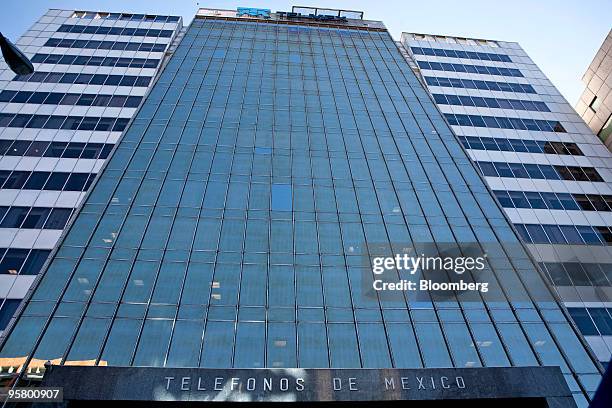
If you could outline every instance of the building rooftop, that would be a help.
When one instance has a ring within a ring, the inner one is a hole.
[[[497,40],[476,38],[472,38],[457,36],[452,36],[433,34],[419,33],[405,32],[401,32],[402,40],[406,37],[410,37],[415,40],[431,41],[448,43],[469,45],[476,46],[480,45],[481,46],[498,47],[501,41]]]
[[[72,16],[73,18],[94,19],[103,19],[131,21],[161,22],[178,22],[183,18],[180,16],[157,15],[147,14],[123,13],[117,13],[101,11],[81,10],[75,10]],[[62,9],[54,9],[58,11]]]
[[[213,18],[232,19],[238,19],[242,20],[247,19],[280,24],[287,24],[314,25],[340,28],[344,27],[361,28],[371,30],[387,30],[381,21],[363,20],[363,11],[309,7],[297,6],[293,6],[291,11],[279,11],[273,12],[269,9],[239,7],[234,10],[226,9],[200,8],[196,14],[196,18],[207,19]]]

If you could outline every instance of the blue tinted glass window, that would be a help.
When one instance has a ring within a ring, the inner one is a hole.
[[[292,211],[292,190],[291,185],[285,184],[272,184],[272,196],[271,209],[278,211]]]
[[[4,330],[8,324],[11,318],[17,309],[21,301],[18,299],[5,299],[3,303],[1,303],[0,312],[0,330]]]
[[[599,335],[595,325],[586,309],[587,308],[568,308],[569,313],[583,335]]]

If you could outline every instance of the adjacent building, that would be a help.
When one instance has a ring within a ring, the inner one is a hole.
[[[612,29],[608,34],[601,47],[598,51],[583,77],[582,80],[586,87],[576,105],[576,110],[595,134],[598,135],[608,148],[612,150],[612,138],[608,137],[612,134]]]
[[[599,381],[601,367],[516,232],[542,231],[530,241],[544,252],[550,221],[508,218],[464,148],[448,124],[479,130],[493,117],[500,130],[537,127],[539,146],[567,151],[522,171],[569,186],[584,184],[564,177],[580,177],[599,194],[607,194],[609,155],[601,144],[588,144],[583,122],[565,106],[552,100],[520,106],[537,109],[540,115],[503,118],[501,113],[442,114],[381,21],[365,20],[359,11],[295,7],[290,11],[200,9],[114,149],[9,327],[0,349],[0,376],[17,384],[43,378],[43,386],[63,386],[65,400],[74,403],[90,399],[158,401],[163,400],[317,401],[324,400],[472,400],[483,405],[493,398],[538,406],[586,406]],[[426,247],[443,248],[447,255],[463,255],[469,247],[487,256],[482,275],[467,273],[460,278],[490,285],[490,290],[373,292],[373,254],[389,256]],[[570,249],[580,256],[585,247],[594,252],[590,262],[600,269],[612,233],[601,229],[606,224],[585,211],[582,223],[558,230],[562,238],[574,227]],[[481,157],[476,162],[488,178],[490,169],[520,170],[514,149],[512,159]],[[497,84],[515,83],[525,66],[495,70]],[[502,60],[470,61],[464,63],[484,69]],[[510,57],[528,61],[514,44]],[[562,261],[539,257],[537,261],[563,265]],[[520,95],[533,95],[527,83]]]
[[[612,232],[612,155],[518,44],[510,42],[410,33],[403,33],[401,42],[439,108],[473,161],[479,168],[489,187],[528,246],[535,259],[546,273],[578,326],[603,364],[609,362],[612,349]],[[600,90],[610,89],[600,82]]]
[[[35,65],[35,74],[17,77],[2,61],[0,72],[0,332],[4,329],[59,238],[70,216],[82,201],[83,197],[153,82],[182,26],[181,17],[119,13],[109,13],[51,9],[36,22],[16,43]]]

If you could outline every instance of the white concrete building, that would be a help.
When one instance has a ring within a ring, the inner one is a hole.
[[[526,241],[533,255],[550,277],[559,295],[600,361],[609,362],[612,349],[612,214],[612,154],[517,43],[410,33],[402,33],[401,43],[414,68],[422,77],[439,108],[444,114],[472,159],[476,162],[509,218]]]
[[[0,333],[4,328],[60,236],[73,210],[79,205],[91,183],[153,82],[182,27],[182,17],[51,9],[14,43],[33,61],[35,72],[27,76],[16,76],[4,62],[0,62]]]

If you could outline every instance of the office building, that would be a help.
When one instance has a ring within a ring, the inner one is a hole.
[[[42,386],[63,386],[65,400],[77,404],[89,399],[157,401],[170,400],[294,401],[455,399],[487,407],[491,398],[536,406],[585,406],[599,381],[601,369],[475,167],[381,21],[365,20],[362,12],[294,7],[290,12],[261,9],[216,10],[200,9],[93,185],[42,274],[7,330],[8,334],[0,349],[0,365],[7,380],[33,381],[43,376]],[[444,247],[447,254],[464,254],[469,245],[487,257],[482,275],[467,273],[461,278],[491,285],[489,290],[374,292],[373,254],[391,256],[427,246]],[[540,121],[551,130],[561,125],[552,120]]]
[[[472,160],[478,165],[491,190],[549,278],[577,324],[601,362],[605,364],[610,360],[612,345],[612,253],[611,249],[612,203],[612,155],[517,43],[444,36],[404,33],[401,41],[410,58],[415,61],[423,81]]]
[[[5,327],[59,238],[71,214],[78,205],[152,83],[182,25],[181,17],[118,13],[102,13],[51,9],[36,22],[16,43],[34,64],[36,70],[32,75],[16,76],[3,61],[0,67],[0,333]]]
[[[586,87],[576,105],[576,110],[595,134],[598,135],[608,148],[612,150],[612,138],[609,137],[612,131],[612,30],[611,30],[582,78],[583,83]]]

